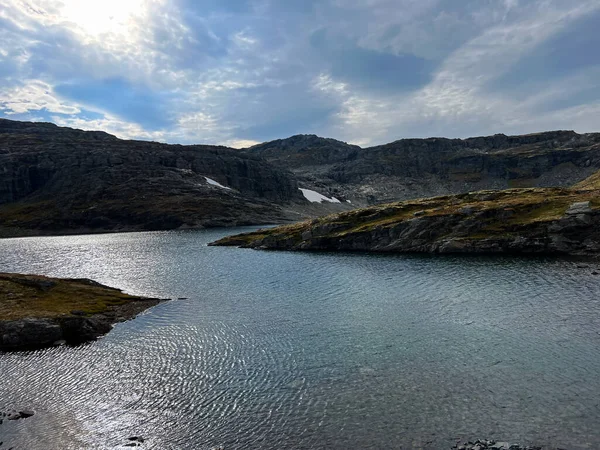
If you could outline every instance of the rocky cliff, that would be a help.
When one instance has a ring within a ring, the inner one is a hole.
[[[560,188],[527,188],[498,191],[485,191],[386,204],[328,216],[310,221],[225,238],[213,244],[280,250],[359,251],[390,252],[467,253],[530,253],[596,255],[600,252],[600,190],[576,190]]]
[[[252,147],[245,152],[263,156],[274,164],[292,171],[306,184],[338,198],[349,199],[357,206],[391,201],[479,190],[535,187],[569,186],[585,178],[600,168],[600,134],[578,134],[572,131],[553,131],[520,136],[498,135],[465,139],[430,138],[426,139],[404,139],[389,144],[363,149],[340,142],[315,136],[297,136]]]
[[[89,132],[58,127],[53,124],[18,122],[0,119],[0,235],[13,235],[92,231],[149,230],[269,223],[284,221],[290,217],[282,205],[307,203],[299,191],[295,177],[284,169],[273,167],[259,157],[245,154],[230,148],[214,146],[186,146],[123,140],[102,132]]]

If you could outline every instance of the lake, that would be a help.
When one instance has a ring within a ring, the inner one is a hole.
[[[492,439],[551,448],[600,448],[600,275],[593,274],[600,264],[581,261],[541,258],[343,254],[267,252],[205,245],[241,229],[201,231],[135,233],[0,240],[0,271],[34,273],[63,277],[87,277],[134,294],[173,298],[128,322],[117,325],[107,337],[85,346],[52,348],[43,351],[0,354],[0,408],[33,408],[35,417],[0,425],[0,441],[17,449],[121,448],[130,436],[143,436],[145,449],[284,449],[415,448],[448,449],[459,440]]]

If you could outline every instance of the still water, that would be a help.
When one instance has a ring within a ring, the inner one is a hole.
[[[477,257],[283,253],[205,246],[209,242],[238,230],[193,232],[166,232],[0,240],[0,271],[15,271],[65,277],[88,277],[134,294],[182,299],[161,304],[132,321],[118,325],[107,337],[85,346],[0,355],[0,408],[33,408],[37,414],[32,418],[0,425],[1,448],[40,449],[121,448],[130,436],[143,436],[145,449],[372,448],[416,448],[449,449],[456,441],[482,438],[571,449],[600,448],[600,277],[592,274],[598,264],[545,258]]]

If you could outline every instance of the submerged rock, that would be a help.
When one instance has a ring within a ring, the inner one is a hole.
[[[28,409],[16,410],[12,409],[7,412],[1,412],[0,417],[3,417],[11,421],[15,421],[31,417],[35,415],[35,411]],[[0,426],[3,422],[3,419],[0,419]]]
[[[27,418],[32,416],[36,413],[33,411],[28,409],[24,409],[24,410],[19,411],[19,413],[21,416],[21,418]]]
[[[470,441],[462,444],[458,444],[452,447],[452,449],[457,450],[542,450],[542,447],[534,446],[522,446],[515,444],[511,444],[507,442],[496,442],[492,440],[477,440],[474,442]]]
[[[142,445],[145,441],[146,440],[142,437],[138,436],[132,436],[127,439],[129,442],[125,444],[124,443],[124,447],[138,447]]]

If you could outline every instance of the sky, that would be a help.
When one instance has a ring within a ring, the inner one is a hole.
[[[596,0],[82,0],[2,0],[0,7],[0,117],[17,120],[50,121],[62,126],[109,132],[123,138],[187,144],[219,144],[239,147],[298,134],[316,134],[364,146],[377,145],[408,137],[464,137],[496,134],[521,134],[557,129],[572,129],[578,132],[600,131],[600,2]]]

